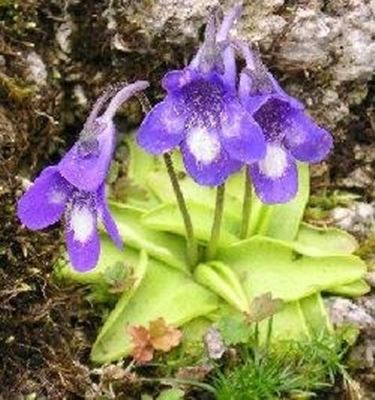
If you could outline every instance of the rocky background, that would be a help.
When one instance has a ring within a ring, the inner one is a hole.
[[[76,288],[56,288],[50,278],[53,263],[59,253],[60,233],[56,228],[44,233],[31,233],[20,227],[14,215],[15,200],[43,166],[55,162],[74,141],[95,98],[112,82],[146,79],[151,81],[150,98],[155,101],[163,94],[158,81],[168,69],[185,65],[199,44],[207,17],[212,7],[221,6],[225,9],[235,2],[228,0],[65,0],[0,0],[0,313],[0,391],[5,399],[34,393],[51,398],[95,398],[104,375],[89,369],[88,360],[89,347],[100,319]],[[375,243],[371,229],[374,218],[375,182],[375,121],[373,73],[375,69],[375,0],[245,0],[243,16],[236,26],[235,35],[253,43],[260,49],[265,63],[280,80],[289,93],[301,99],[318,122],[331,130],[335,137],[335,151],[326,163],[314,168],[314,193],[331,193],[340,188],[358,196],[356,202],[332,212],[332,220],[358,234],[372,250]],[[121,131],[136,126],[142,117],[140,108],[136,101],[125,106],[119,117]]]

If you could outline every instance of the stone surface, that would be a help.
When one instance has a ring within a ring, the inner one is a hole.
[[[352,233],[362,238],[372,235],[374,233],[375,225],[375,205],[362,202],[355,202],[349,206],[351,207],[337,207],[332,210],[331,214],[334,224],[340,228]]]
[[[260,49],[265,62],[281,81],[286,90],[303,101],[311,115],[321,124],[332,131],[337,139],[333,165],[349,164],[344,168],[333,167],[330,172],[339,179],[343,188],[354,188],[375,198],[374,161],[356,158],[356,162],[349,163],[348,159],[355,158],[351,142],[360,138],[359,151],[374,140],[373,89],[371,81],[375,67],[375,0],[298,0],[293,1],[277,0],[244,0],[243,13],[233,31],[233,35],[250,42]],[[231,0],[190,0],[182,2],[174,0],[152,0],[111,2],[112,6],[103,11],[107,18],[112,48],[127,53],[134,51],[155,56],[162,60],[174,63],[171,48],[184,49],[183,64],[188,61],[197,45],[207,18],[213,8],[220,5],[225,9],[238,2]],[[167,47],[159,46],[160,43],[168,43]],[[348,177],[347,168],[353,174]],[[186,51],[188,43],[190,51]]]
[[[343,298],[337,297],[332,297],[328,299],[327,298],[326,302],[331,321],[336,326],[344,326],[348,324],[352,324],[361,329],[368,328],[375,328],[375,321],[373,317],[369,314],[366,308],[355,303],[351,300]]]

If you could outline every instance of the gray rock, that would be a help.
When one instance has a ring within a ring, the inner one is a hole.
[[[362,329],[365,328],[374,328],[375,324],[374,318],[369,314],[365,308],[361,306],[356,304],[352,301],[348,299],[337,297],[333,297],[326,300],[326,303],[331,320],[334,325],[338,326],[342,326],[348,324],[352,324]]]
[[[46,66],[44,62],[40,56],[34,50],[27,55],[26,60],[28,67],[29,74],[28,76],[28,80],[35,83],[39,87],[45,86],[47,83],[47,79],[48,75]]]
[[[343,207],[337,207],[332,210],[331,214],[334,224],[340,228],[348,231],[359,236],[364,237],[368,236],[374,232],[375,222],[375,205],[362,202],[354,202],[351,206],[347,208]]]
[[[214,360],[220,359],[223,355],[226,349],[223,339],[219,330],[213,327],[210,327],[204,337],[204,341],[206,346],[209,357]]]

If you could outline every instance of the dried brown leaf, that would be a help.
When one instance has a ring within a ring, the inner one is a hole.
[[[280,311],[285,303],[280,299],[276,298],[272,298],[271,292],[267,292],[254,299],[250,306],[250,309],[247,320],[252,323],[257,323],[274,315]]]
[[[142,363],[148,362],[153,359],[153,353],[154,349],[150,341],[151,338],[148,329],[142,326],[131,326],[127,329],[131,337],[134,347],[132,352],[132,356],[135,361]]]
[[[173,326],[167,324],[163,318],[158,318],[157,320],[150,322],[149,326],[149,330],[151,337],[151,342],[154,349],[166,352],[179,345],[181,341],[182,337],[182,332],[176,328],[172,327]]]
[[[167,352],[180,344],[182,337],[182,332],[168,324],[166,322],[163,318],[159,318],[154,321],[150,321],[148,329],[142,326],[130,326],[128,329],[134,347],[133,348],[132,355],[135,361],[142,363],[152,361],[155,349],[156,350]]]

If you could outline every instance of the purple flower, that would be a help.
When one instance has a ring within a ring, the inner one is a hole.
[[[228,44],[228,33],[239,13],[239,8],[235,7],[225,17],[220,27],[215,26],[214,17],[209,21],[206,31],[205,41],[190,65],[182,70],[171,71],[164,76],[162,83],[163,87],[167,92],[167,96],[148,113],[139,130],[137,139],[140,147],[153,154],[162,154],[180,146],[185,166],[188,172],[196,182],[202,185],[215,186],[222,184],[230,174],[239,170],[244,162],[249,163],[259,160],[265,155],[265,141],[260,129],[251,116],[242,106],[238,98],[235,87],[236,71],[233,49]]]
[[[333,145],[332,136],[325,130],[315,124],[313,120],[306,115],[302,104],[284,92],[270,73],[265,68],[259,59],[245,46],[240,45],[247,61],[247,69],[240,74],[239,95],[242,103],[252,115],[261,128],[266,140],[266,154],[263,159],[251,164],[249,170],[257,195],[265,204],[284,203],[294,198],[298,190],[298,176],[296,160],[311,163],[319,162],[326,157]]]
[[[105,111],[98,117],[100,110],[113,92],[107,92],[98,100],[85,124],[80,138],[57,166],[47,167],[40,175],[19,201],[17,213],[22,223],[32,230],[39,230],[55,223],[63,217],[65,222],[65,232],[69,256],[73,267],[82,272],[90,270],[96,265],[100,252],[100,242],[97,230],[97,222],[99,218],[115,244],[121,249],[122,240],[109,211],[105,195],[105,180],[114,150],[115,142],[115,127],[112,120],[117,108],[125,101],[136,92],[144,89],[148,86],[147,82],[140,81],[123,88],[113,97]]]

